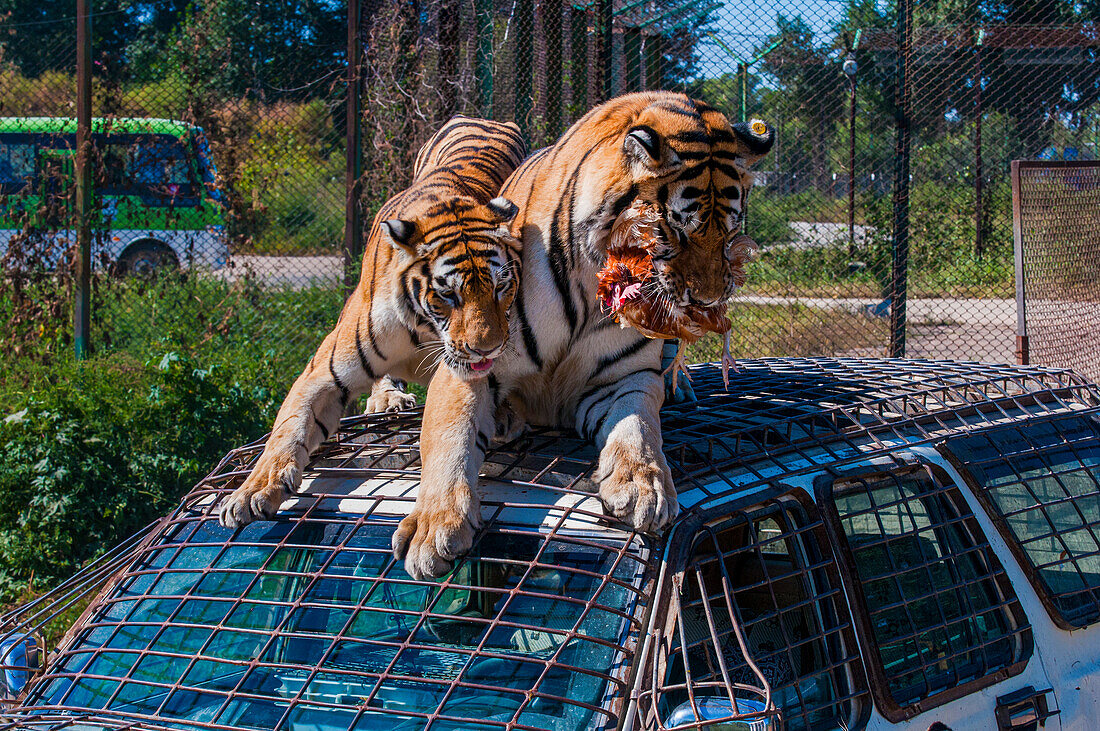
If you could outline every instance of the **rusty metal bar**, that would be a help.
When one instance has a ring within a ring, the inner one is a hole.
[[[910,119],[910,68],[912,52],[912,0],[898,0],[898,15],[896,33],[899,52],[894,104],[895,110],[895,155],[893,211],[893,238],[890,295],[890,356],[896,358],[906,357],[906,314],[909,246],[910,168],[911,138]]]
[[[600,76],[602,80],[602,101],[607,101],[615,95],[615,88],[613,38],[613,28],[614,20],[612,0],[597,0],[596,19],[598,46],[598,61]]]
[[[363,251],[361,214],[362,210],[361,195],[362,160],[361,149],[361,111],[360,107],[361,85],[360,0],[348,0],[346,107],[345,229],[344,234],[344,282],[345,298],[350,297],[359,280],[359,264]]]
[[[545,76],[546,80],[545,123],[544,141],[548,144],[557,139],[562,132],[562,124],[564,107],[563,84],[563,3],[559,0],[544,0],[538,4],[542,17],[542,25],[545,42]]]
[[[74,278],[74,346],[76,359],[89,357],[91,349],[90,322],[91,300],[90,284],[92,224],[93,209],[92,174],[94,155],[92,136],[92,92],[91,87],[92,65],[91,61],[92,29],[88,0],[77,0],[77,117],[75,175],[76,252]]]

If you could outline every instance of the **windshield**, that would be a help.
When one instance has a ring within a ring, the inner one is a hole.
[[[359,522],[296,521],[251,524],[229,543],[230,532],[207,520],[179,523],[149,548],[111,593],[93,609],[79,635],[37,687],[29,704],[89,708],[255,729],[421,729],[437,713],[431,728],[503,727],[510,722],[545,729],[581,729],[615,721],[602,707],[609,695],[624,696],[620,672],[613,680],[633,630],[644,564],[623,546],[517,530],[489,533],[478,543],[475,558],[463,562],[442,583],[414,582],[391,557],[390,542],[394,522],[374,519],[370,525]]]

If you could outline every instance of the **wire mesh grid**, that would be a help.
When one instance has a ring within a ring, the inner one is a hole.
[[[346,72],[346,12],[313,3],[270,9],[229,0],[189,7],[181,3],[98,4],[93,12],[91,46],[93,153],[91,159],[91,340],[101,352],[124,351],[142,358],[169,345],[210,354],[254,350],[261,339],[283,333],[286,363],[300,364],[331,326],[343,300],[344,153],[342,112]],[[72,12],[20,22],[27,6],[6,27],[0,71],[0,174],[5,195],[0,212],[0,250],[5,278],[16,283],[13,301],[4,303],[11,336],[3,340],[5,350],[43,358],[70,345],[76,235],[76,20]],[[65,48],[56,54],[36,43],[55,40]],[[246,31],[252,40],[246,44],[236,42]]]
[[[1026,430],[1007,427],[952,440],[945,448],[953,457],[1035,587],[1055,622],[1067,629],[1088,626],[1100,619],[1100,576],[1096,569],[1100,556],[1100,521],[1096,517],[1096,506],[1100,496],[1095,483],[1100,464],[1096,456],[1100,447],[1100,429],[1094,416],[1054,418]]]
[[[862,600],[853,602],[864,645],[875,650],[868,654],[868,666],[878,682],[871,684],[881,707],[890,720],[901,720],[1022,671],[1033,650],[1030,626],[1002,567],[956,486],[935,476],[930,469],[917,467],[910,470],[840,478],[825,486],[822,504],[841,547],[851,591]]]
[[[1095,274],[1099,257],[1100,221],[1094,213],[1100,206],[1100,162],[1052,162],[1014,161],[1012,165],[1013,206],[1016,251],[1019,353],[1024,362],[1075,368],[1090,378],[1100,377],[1100,354],[1091,347],[1100,332],[1100,281]]]
[[[545,460],[536,445],[527,457],[496,462],[503,476],[521,474],[552,495],[548,502],[524,501],[522,494],[483,502],[486,524],[469,555],[441,583],[411,580],[389,550],[396,517],[412,507],[418,418],[413,415],[387,420],[353,419],[315,458],[306,495],[276,522],[254,524],[235,534],[217,525],[215,505],[241,478],[259,453],[259,445],[236,451],[134,550],[105,593],[85,611],[79,634],[67,638],[49,669],[27,694],[36,714],[98,708],[106,715],[140,720],[171,719],[211,728],[273,728],[317,724],[325,728],[571,728],[615,726],[648,597],[645,582],[653,572],[647,539],[602,523],[599,503],[576,494],[576,486],[592,468],[591,462],[559,455]],[[342,488],[371,479],[376,490],[359,497]],[[392,491],[378,484],[395,480]]]
[[[792,358],[741,362],[741,370],[730,375],[730,388],[724,389],[718,368],[702,365],[693,370],[696,392],[707,405],[666,405],[662,413],[663,440],[683,508],[699,512],[720,504],[737,491],[770,485],[776,473],[792,477],[813,473],[824,462],[837,468],[878,455],[883,456],[904,445],[930,444],[953,434],[1044,415],[1096,409],[1100,404],[1100,389],[1070,371],[971,363],[872,359]]]
[[[725,392],[717,367],[692,368],[700,404],[667,407],[664,417],[667,453],[684,508],[680,525],[709,525],[702,533],[672,531],[672,549],[699,558],[684,576],[678,610],[664,616],[698,619],[693,629],[664,636],[665,648],[644,655],[640,647],[653,597],[658,547],[607,518],[594,495],[595,448],[576,436],[540,429],[487,453],[484,522],[470,557],[442,584],[411,581],[391,556],[388,542],[398,518],[410,509],[419,475],[419,413],[347,419],[314,457],[302,488],[276,520],[232,534],[216,525],[216,503],[242,482],[263,448],[262,441],[234,451],[161,523],[38,602],[3,617],[6,639],[38,630],[62,608],[110,582],[33,687],[24,714],[93,712],[152,723],[159,714],[214,727],[250,722],[263,729],[308,712],[331,712],[335,729],[399,719],[413,728],[442,727],[476,716],[482,725],[554,726],[548,718],[614,723],[622,716],[630,664],[665,653],[666,669],[675,663],[674,647],[687,648],[687,668],[718,697],[760,700],[765,717],[781,707],[789,722],[815,728],[822,718],[862,712],[862,686],[844,613],[834,610],[840,592],[814,507],[776,498],[743,514],[730,500],[750,492],[784,495],[789,479],[892,454],[907,444],[926,444],[980,429],[1100,411],[1100,392],[1068,371],[973,364],[823,359],[745,361]],[[772,606],[790,598],[740,580],[742,567],[793,591],[814,591],[775,616]],[[812,607],[818,624],[800,627],[797,662],[770,644]],[[486,699],[481,715],[459,710],[472,693]],[[716,588],[732,579],[730,562],[742,563],[728,598]],[[652,708],[663,696],[649,692],[651,721],[669,723]],[[657,678],[679,704],[677,681]],[[929,499],[960,508],[937,489]],[[746,656],[761,672],[745,673]],[[733,645],[739,627],[745,648]]]
[[[616,94],[643,89],[676,89],[698,96],[737,119],[760,115],[777,129],[777,147],[760,165],[746,230],[763,246],[744,295],[732,308],[734,352],[740,357],[902,354],[1009,362],[1014,358],[1008,163],[1012,158],[1081,159],[1097,155],[1094,8],[1050,0],[1012,10],[982,2],[961,10],[946,3],[848,4],[816,0],[787,0],[757,12],[715,2],[612,0],[566,3],[557,0],[362,2],[350,30],[347,5],[312,2],[278,7],[219,0],[187,9],[186,3],[107,4],[93,16],[94,115],[109,118],[170,118],[203,128],[218,194],[199,216],[213,273],[196,271],[174,243],[191,224],[160,225],[146,203],[98,228],[97,249],[109,262],[155,268],[177,262],[196,275],[153,285],[96,277],[94,334],[103,349],[142,350],[162,335],[230,350],[280,334],[290,363],[300,363],[330,327],[344,295],[341,282],[359,273],[345,248],[346,179],[358,179],[351,195],[366,219],[387,197],[408,184],[416,148],[456,111],[518,122],[533,149],[552,141],[592,106]],[[7,26],[0,80],[0,114],[72,117],[73,16],[47,19],[17,11]],[[43,324],[55,347],[67,342],[67,289],[30,288],[12,318],[20,349]],[[912,179],[895,199],[896,159],[908,159]],[[349,40],[355,54],[352,75],[360,113],[347,103]],[[361,154],[347,154],[353,123],[358,123]],[[59,228],[38,217],[33,226],[50,234]],[[114,196],[103,194],[95,204],[110,213]],[[699,360],[717,354],[704,346],[694,353]],[[894,138],[903,131],[911,141],[899,148]],[[194,208],[180,198],[175,213]]]
[[[652,679],[639,696],[642,718],[655,728],[699,728],[724,715],[739,715],[746,722],[773,717],[780,708],[785,729],[856,727],[869,709],[866,682],[836,566],[815,507],[792,496],[769,500],[707,526],[698,532],[683,575],[677,575],[667,605],[659,604],[667,619],[657,621],[670,627],[657,638],[652,663]],[[706,709],[706,715],[696,715],[695,709]]]

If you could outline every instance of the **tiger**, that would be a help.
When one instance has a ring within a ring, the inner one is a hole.
[[[522,423],[574,429],[600,449],[595,477],[605,512],[639,531],[658,532],[678,515],[677,497],[663,450],[659,414],[666,393],[661,364],[662,342],[621,327],[597,304],[597,276],[606,259],[609,233],[618,216],[637,200],[658,205],[661,215],[659,240],[652,253],[655,280],[670,307],[725,305],[735,291],[736,240],[743,228],[746,197],[754,181],[749,168],[772,148],[775,130],[760,120],[731,124],[718,109],[680,93],[657,91],[627,94],[595,107],[571,126],[555,144],[530,156],[509,178],[500,191],[521,209],[509,227],[522,244],[522,278],[510,327],[513,343],[486,379],[467,380],[441,368],[429,383],[421,440],[421,482],[414,506],[392,535],[392,550],[412,577],[424,579],[443,576],[470,547],[481,520],[476,483],[501,408],[507,406]]]
[[[367,409],[386,410],[406,404],[394,378],[425,383],[439,362],[460,378],[484,378],[505,346],[509,333],[509,310],[516,295],[521,263],[518,240],[506,227],[519,209],[499,192],[502,183],[528,155],[518,125],[456,115],[447,122],[417,153],[411,185],[385,202],[373,220],[365,245],[360,278],[336,323],[286,395],[264,449],[246,480],[219,505],[219,520],[225,527],[236,528],[258,519],[271,519],[281,504],[300,484],[302,470],[312,452],[330,435],[353,399],[373,388]]]

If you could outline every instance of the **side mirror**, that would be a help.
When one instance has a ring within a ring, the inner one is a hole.
[[[0,700],[14,700],[20,696],[30,681],[43,667],[44,651],[44,642],[32,633],[27,632],[9,631],[0,634]]]

